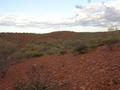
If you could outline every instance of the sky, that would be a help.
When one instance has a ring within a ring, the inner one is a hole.
[[[88,2],[88,0],[0,0],[0,32],[23,32],[42,33],[47,33],[57,31],[67,31],[86,32],[98,32],[107,31],[107,28],[113,25],[119,27],[120,25],[120,0],[91,0],[91,2]]]

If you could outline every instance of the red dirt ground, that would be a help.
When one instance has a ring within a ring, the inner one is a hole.
[[[108,46],[102,46],[85,54],[79,55],[75,55],[69,54],[58,56],[45,56],[37,58],[32,58],[23,62],[15,64],[9,67],[8,71],[4,78],[2,79],[0,79],[0,90],[13,90],[13,86],[14,86],[16,82],[27,79],[27,73],[31,68],[32,66],[36,64],[36,67],[40,66],[41,67],[40,72],[42,73],[49,74],[49,77],[53,77],[53,79],[58,81],[63,82],[65,81],[70,83],[70,89],[68,90],[120,90],[120,44],[114,45],[112,49],[108,48]]]

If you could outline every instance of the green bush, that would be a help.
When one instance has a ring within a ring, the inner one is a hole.
[[[36,51],[24,51],[26,52],[18,51],[20,52],[16,52],[13,57],[13,58],[18,59],[29,58],[34,57],[38,57],[43,56],[43,53]]]
[[[28,44],[23,48],[15,53],[13,57],[19,59],[25,58],[38,57],[45,55],[61,55],[65,54],[65,51],[62,49],[56,46],[57,45],[50,44],[46,43],[48,44],[34,44],[30,43],[32,44]]]
[[[77,47],[75,47],[74,52],[75,53],[82,54],[87,52],[88,50],[88,48],[86,44],[82,44]]]

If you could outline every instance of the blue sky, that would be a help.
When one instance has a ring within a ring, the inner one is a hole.
[[[85,4],[88,2],[85,0],[0,0],[0,12],[11,13],[19,12],[32,15],[37,15],[35,14],[40,15],[45,15],[53,13],[59,13],[63,14],[67,16],[69,16],[69,14],[71,14],[72,9],[76,6],[74,5],[81,4]]]
[[[69,16],[70,13],[71,15],[71,10],[72,12],[73,8],[75,8],[75,5],[84,5],[88,4],[88,1],[86,0],[0,0],[0,12],[10,13],[21,12],[26,14],[37,15],[35,14],[42,15],[40,14],[44,15],[54,13],[59,13]],[[106,0],[92,0],[92,2],[103,2],[103,1],[105,2]]]
[[[102,17],[104,11],[105,15],[111,16],[109,15],[113,12],[116,13],[115,11],[120,9],[118,8],[120,7],[115,7],[117,2],[118,4],[119,2],[119,0],[91,0],[92,2],[90,3],[89,4],[87,0],[0,0],[0,32],[32,32],[45,33],[58,30],[72,30],[77,29],[74,31],[90,31],[88,28],[83,30],[81,30],[82,28],[87,26],[88,27],[91,29],[90,27],[95,27],[95,30],[97,26],[99,31],[101,28],[103,29],[106,27],[102,24],[107,24],[105,23],[110,21],[109,20],[105,20],[107,19]],[[111,20],[111,22],[112,22],[118,25],[119,22],[114,20]],[[77,5],[83,8],[76,8],[75,6]],[[117,12],[117,16],[113,16],[118,18],[119,16],[119,12],[118,14]],[[104,2],[107,8],[104,7],[103,2]],[[98,20],[97,22],[98,16],[100,20]],[[95,15],[93,18],[93,14]],[[113,7],[114,9],[114,10],[112,9]],[[34,32],[33,30],[34,28]]]

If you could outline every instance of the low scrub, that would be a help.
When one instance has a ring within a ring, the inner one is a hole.
[[[16,44],[12,43],[8,41],[2,40],[0,40],[0,70],[1,70],[6,67],[7,64],[11,62],[7,59],[12,55],[12,54],[16,52],[17,48]]]
[[[11,59],[21,59],[25,58],[38,57],[46,55],[63,55],[67,53],[74,53],[83,54],[87,52],[88,52],[88,50],[95,48],[99,47],[97,46],[107,45],[111,48],[114,46],[112,45],[120,42],[120,40],[119,33],[113,33],[109,34],[105,33],[92,33],[94,34],[86,33],[79,33],[81,34],[77,34],[74,36],[70,37],[66,39],[59,38],[52,42],[48,42],[44,40],[42,41],[41,42],[38,38],[37,40],[32,39],[25,42],[24,42],[21,40],[14,41],[14,43],[12,43],[8,37],[3,35],[1,39],[0,40],[0,62],[1,66],[4,65],[4,64],[8,58]],[[16,48],[17,44],[19,47],[18,46],[16,50]],[[4,40],[6,39],[4,37],[8,38],[8,39]],[[35,34],[34,36],[36,37]],[[16,37],[12,38],[13,39]],[[9,40],[10,41],[6,41],[8,40]],[[8,35],[7,33],[6,35]],[[39,36],[38,34],[37,36]]]
[[[17,59],[29,58],[34,57],[38,57],[43,56],[43,53],[36,51],[28,51],[22,52],[24,51],[18,51],[20,52],[16,52],[12,58]]]
[[[48,90],[48,87],[50,87],[43,84],[38,83],[40,82],[33,82],[31,83],[18,83],[18,85],[13,89],[16,90]]]
[[[61,55],[65,54],[65,51],[62,49],[56,46],[57,45],[50,44],[46,43],[48,44],[27,44],[25,47],[18,51],[14,54],[14,58],[20,59],[25,58],[38,57],[46,55]]]
[[[53,76],[51,72],[50,74],[49,72],[44,70],[44,67],[41,68],[41,66],[37,66],[36,64],[32,66],[30,72],[29,70],[27,74],[28,76],[28,80],[26,81],[19,82],[15,84],[14,90],[69,90],[69,84],[66,82],[61,83],[63,84],[59,84],[58,81],[54,81],[53,78],[54,74]]]
[[[16,44],[10,43],[12,42],[0,40],[0,58],[3,59],[7,59],[7,57],[14,53],[16,50]]]
[[[68,87],[69,86],[65,83],[61,85],[57,84],[57,83],[52,85],[51,83],[50,85],[48,84],[49,85],[42,83],[39,82],[35,81],[37,82],[32,82],[28,83],[30,82],[22,83],[17,83],[17,84],[14,88],[14,90],[69,90]]]
[[[79,46],[75,47],[75,48],[73,52],[79,54],[83,54],[89,51],[87,50],[89,49],[87,45],[85,44],[80,44]]]

